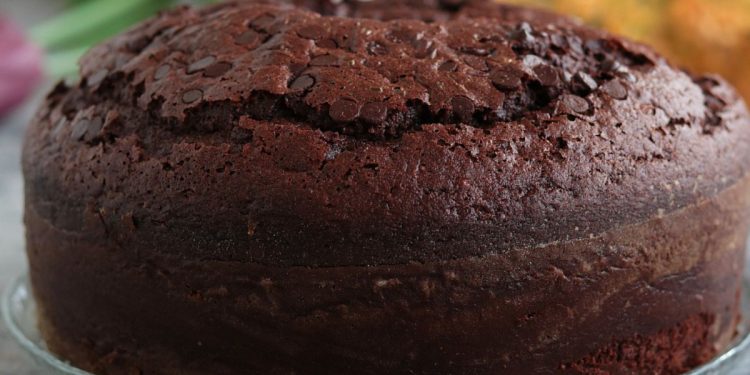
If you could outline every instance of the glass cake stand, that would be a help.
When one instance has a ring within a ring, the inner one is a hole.
[[[21,276],[14,280],[3,294],[1,303],[2,315],[4,321],[14,339],[33,357],[39,367],[47,373],[57,375],[93,375],[87,372],[74,367],[49,352],[37,329],[36,320],[36,305],[31,295],[30,285],[27,276]],[[690,371],[685,375],[733,375],[744,374],[741,367],[744,362],[750,364],[750,360],[743,358],[743,353],[750,355],[750,325],[747,320],[750,315],[750,281],[746,279],[744,283],[742,306],[743,315],[747,318],[740,324],[738,336],[728,348],[711,361],[696,369]]]

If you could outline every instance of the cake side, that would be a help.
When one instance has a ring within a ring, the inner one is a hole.
[[[401,265],[313,267],[277,267],[239,261],[205,260],[171,254],[158,248],[135,252],[113,246],[90,233],[105,231],[94,212],[86,232],[69,232],[53,226],[35,211],[36,204],[27,204],[27,225],[34,236],[29,238],[31,277],[51,348],[80,366],[101,373],[126,373],[138,370],[146,374],[233,374],[237,373],[372,374],[438,374],[555,373],[563,370],[572,373],[636,373],[658,369],[665,374],[678,374],[704,362],[724,348],[734,336],[739,318],[739,292],[748,229],[750,178],[746,178],[715,197],[643,223],[612,230],[594,238],[580,239],[478,258]]]

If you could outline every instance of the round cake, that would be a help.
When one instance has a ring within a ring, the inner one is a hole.
[[[25,143],[23,164],[26,186],[25,216],[31,283],[39,308],[40,328],[49,348],[63,359],[96,374],[669,374],[680,374],[709,360],[734,338],[740,318],[739,299],[750,213],[750,120],[744,103],[722,78],[687,74],[647,47],[555,14],[480,1],[385,0],[372,2],[303,0],[280,3],[242,2],[170,10],[91,50],[81,61],[80,83],[56,85],[32,122]]]

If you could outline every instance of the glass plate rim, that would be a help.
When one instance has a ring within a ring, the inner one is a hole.
[[[8,285],[3,292],[0,307],[3,322],[13,338],[20,347],[32,356],[34,361],[40,362],[48,367],[66,375],[94,375],[90,373],[75,367],[57,357],[33,341],[18,324],[15,315],[12,311],[13,305],[20,298],[26,299],[31,298],[31,293],[29,281],[27,273],[14,278]]]

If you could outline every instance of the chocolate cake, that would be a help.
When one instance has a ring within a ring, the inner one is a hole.
[[[479,1],[388,0],[371,2],[311,0],[281,3],[242,2],[168,11],[91,50],[81,61],[81,82],[55,86],[31,124],[24,148],[27,245],[33,291],[39,306],[40,327],[50,349],[66,361],[97,374],[679,374],[705,362],[727,346],[736,333],[750,199],[750,127],[747,108],[731,87],[719,77],[691,75],[675,67],[648,47],[550,13]]]

